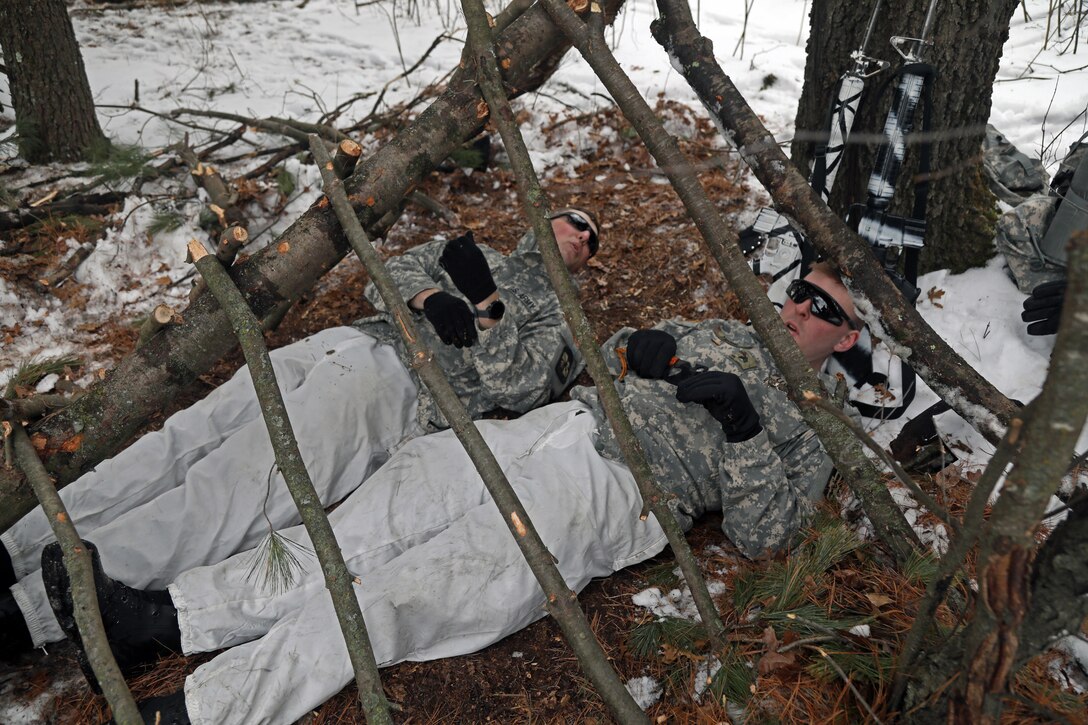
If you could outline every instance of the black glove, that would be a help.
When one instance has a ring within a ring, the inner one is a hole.
[[[1028,335],[1048,335],[1057,333],[1067,284],[1067,280],[1058,280],[1037,285],[1032,291],[1031,296],[1024,301],[1021,317],[1024,322],[1028,322],[1027,331]]]
[[[443,343],[461,348],[470,347],[477,341],[477,332],[475,315],[464,301],[446,292],[439,291],[425,298],[423,311]]]
[[[734,443],[749,440],[762,430],[759,417],[750,400],[742,382],[735,374],[716,371],[710,371],[694,375],[677,385],[676,399],[683,403],[694,402],[703,405],[713,417],[719,421],[728,441]]]
[[[650,379],[661,379],[665,377],[670,367],[670,362],[676,354],[677,348],[676,340],[669,333],[659,330],[641,330],[635,332],[628,338],[626,355],[629,368],[640,377]]]
[[[485,257],[474,241],[472,231],[447,242],[439,261],[441,266],[447,271],[458,290],[475,306],[497,291],[497,287]]]

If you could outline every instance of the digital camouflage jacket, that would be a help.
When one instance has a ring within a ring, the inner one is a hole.
[[[818,439],[784,391],[786,387],[767,350],[751,330],[737,321],[710,320],[696,323],[670,319],[655,326],[677,338],[677,356],[687,362],[738,375],[760,416],[763,430],[747,442],[728,443],[720,425],[701,404],[682,404],[675,399],[676,386],[666,381],[642,379],[630,372],[617,385],[623,405],[645,450],[659,487],[677,497],[669,503],[684,530],[706,511],[722,511],[722,529],[732,542],[749,558],[785,547],[803,524],[828,481],[832,466]],[[623,460],[608,422],[599,424],[597,446],[602,455],[617,461]],[[612,370],[621,370],[616,348],[624,346],[633,329],[625,328],[608,340],[602,348]],[[570,395],[599,409],[596,390],[577,386]]]
[[[521,413],[547,403],[566,389],[582,369],[584,363],[575,346],[546,273],[532,230],[520,238],[516,250],[507,256],[480,244],[506,309],[503,318],[491,329],[479,331],[479,339],[473,346],[461,349],[443,344],[421,311],[414,314],[416,326],[473,418],[498,407]],[[464,299],[438,261],[447,242],[437,241],[416,247],[386,262],[405,302],[426,289],[437,288]],[[401,359],[419,387],[418,421],[429,431],[449,426],[436,404],[411,367],[407,351],[372,281],[364,291],[367,298],[379,311],[378,315],[354,322],[355,327],[396,348]]]

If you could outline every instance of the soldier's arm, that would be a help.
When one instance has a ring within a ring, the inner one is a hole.
[[[491,328],[481,331],[477,343],[470,350],[474,365],[480,378],[482,390],[493,407],[500,407],[523,413],[547,402],[559,394],[576,377],[582,366],[582,360],[573,344],[555,299],[535,300],[529,304],[515,295],[503,295],[499,294],[507,307],[503,318]]]
[[[749,440],[737,443],[726,443],[721,460],[722,530],[749,557],[780,550],[787,545],[806,520],[812,508],[812,504],[821,494],[830,474],[831,464],[814,433],[806,428],[803,434],[776,451],[769,442],[765,429]]]
[[[446,243],[442,241],[435,241],[416,247],[397,257],[390,258],[386,263],[387,268],[403,299],[412,308],[418,310],[422,309],[422,301],[430,291],[447,289],[452,287],[438,261]],[[368,300],[380,311],[386,312],[386,308],[372,281],[367,284],[364,293]]]

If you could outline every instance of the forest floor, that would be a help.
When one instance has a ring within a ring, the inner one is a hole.
[[[847,548],[827,570],[802,574],[795,608],[830,621],[863,623],[865,629],[809,622],[809,630],[770,617],[776,595],[740,596],[782,574],[783,560],[749,563],[734,553],[711,516],[693,528],[688,538],[709,576],[723,584],[718,600],[739,662],[733,683],[721,682],[706,696],[705,642],[699,636],[666,631],[673,621],[634,603],[631,597],[653,586],[667,593],[680,587],[669,552],[590,585],[580,597],[592,627],[624,679],[648,677],[661,693],[646,713],[657,723],[740,722],[735,702],[747,698],[750,722],[877,723],[865,712],[869,706],[886,719],[884,701],[892,674],[890,665],[908,629],[922,589],[919,577],[895,572],[874,542]],[[579,276],[582,302],[601,342],[620,326],[648,326],[665,317],[737,317],[739,309],[676,195],[633,134],[599,134],[596,152],[585,154],[576,178],[551,178],[545,184],[555,205],[580,204],[598,212],[603,222],[601,252]],[[607,709],[591,688],[552,619],[545,618],[481,652],[469,656],[395,666],[381,671],[387,697],[399,708],[396,721],[408,723],[573,723],[612,722]],[[525,228],[510,171],[493,166],[487,171],[435,173],[420,189],[456,214],[477,239],[507,252]],[[38,708],[44,721],[60,723],[98,723],[108,718],[104,700],[90,694],[77,675],[69,646],[61,644],[0,669],[0,697],[48,700]],[[348,257],[295,306],[268,339],[274,348],[333,325],[347,324],[371,311],[362,294],[367,279],[357,260]],[[1025,667],[1007,706],[1004,723],[1088,722],[1088,700],[1062,689],[1054,674],[1055,653]],[[683,107],[668,109],[674,121],[694,127],[684,151],[705,165],[700,178],[727,219],[754,203],[733,162],[721,163],[715,129]],[[130,683],[137,699],[178,690],[187,674],[214,655],[171,656]],[[48,224],[25,230],[21,244],[41,251],[18,262],[0,259],[6,279],[30,285],[64,250],[51,251]],[[392,254],[451,231],[448,224],[411,204],[383,247]],[[351,685],[301,722],[314,723],[363,722]],[[957,513],[971,486],[953,468],[927,480],[925,485]],[[118,320],[91,332],[117,360],[135,346],[137,332]],[[238,352],[221,361],[176,408],[187,405],[230,376],[243,362]],[[606,113],[576,121],[589,128],[624,124]],[[847,496],[833,488],[829,513],[841,515]],[[78,299],[79,289],[73,280],[64,294]],[[945,611],[943,623],[955,626],[953,615]]]

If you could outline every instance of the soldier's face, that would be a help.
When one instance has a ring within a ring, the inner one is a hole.
[[[787,328],[813,368],[819,370],[830,353],[845,351],[854,345],[858,338],[858,332],[852,330],[845,324],[835,325],[812,314],[812,300],[804,300],[798,304],[788,298],[781,312],[781,317]],[[831,295],[849,315],[855,316],[853,304],[845,287],[832,277],[818,269],[812,271],[804,279]]]
[[[587,230],[579,230],[566,220],[564,215],[551,220],[552,225],[557,244],[565,265],[572,274],[583,268],[591,255],[588,244],[591,232]]]

